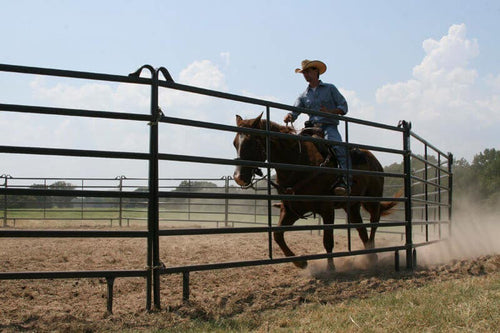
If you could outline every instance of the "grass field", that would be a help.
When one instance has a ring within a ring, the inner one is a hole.
[[[244,332],[248,331],[265,332],[466,332],[498,332],[500,315],[500,272],[487,276],[466,276],[454,280],[441,282],[431,282],[427,285],[411,287],[407,289],[391,291],[381,294],[377,293],[364,297],[335,303],[323,304],[302,300],[303,303],[284,309],[270,310],[260,313],[245,314],[232,318],[223,318],[207,321],[195,320],[174,329],[160,330],[158,332]]]

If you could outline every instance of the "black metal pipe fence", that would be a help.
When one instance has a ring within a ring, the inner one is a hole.
[[[347,117],[328,115],[345,123],[346,141],[335,143],[348,147],[356,147],[399,156],[403,159],[403,171],[387,173],[293,165],[273,162],[268,149],[267,162],[259,162],[159,152],[159,123],[218,131],[264,135],[269,149],[272,137],[319,142],[324,140],[308,137],[302,137],[263,130],[245,129],[222,124],[171,117],[160,110],[158,103],[158,92],[160,88],[238,102],[261,107],[266,119],[270,120],[271,111],[278,112],[298,110],[304,113],[326,115],[321,113],[278,103],[179,84],[173,81],[167,70],[146,65],[128,76],[51,69],[0,64],[0,72],[30,74],[144,85],[151,87],[150,115],[132,113],[88,110],[0,103],[0,111],[8,112],[122,120],[145,123],[149,126],[149,152],[137,152],[52,148],[0,145],[0,154],[28,154],[71,157],[88,157],[146,161],[148,166],[147,186],[139,191],[126,191],[123,187],[124,178],[118,177],[119,185],[114,188],[86,188],[54,189],[45,187],[39,188],[17,188],[7,185],[13,179],[7,175],[3,176],[5,184],[0,190],[6,210],[9,198],[16,196],[92,198],[110,198],[122,202],[127,199],[147,202],[147,230],[143,231],[35,230],[0,229],[0,237],[131,237],[147,239],[146,269],[110,271],[34,272],[0,272],[0,279],[33,279],[103,277],[108,280],[108,311],[112,311],[113,281],[119,277],[146,277],[146,309],[160,308],[160,274],[183,274],[183,299],[189,298],[189,273],[196,271],[282,263],[300,260],[312,260],[381,252],[395,252],[395,266],[399,268],[399,251],[406,251],[406,268],[411,269],[416,263],[416,247],[442,240],[447,237],[441,233],[441,225],[451,226],[452,192],[452,155],[444,153],[411,131],[411,123],[401,122],[398,127]],[[345,172],[349,175],[364,174],[399,180],[404,188],[404,197],[352,197],[289,195],[278,195],[272,192],[269,183],[264,193],[231,192],[167,191],[160,186],[159,161],[167,161],[224,165],[244,165],[264,168],[270,178],[272,168],[340,173]],[[304,201],[309,200],[329,200],[339,202],[354,202],[397,201],[405,204],[400,220],[376,224],[381,229],[392,227],[404,228],[404,244],[361,250],[351,249],[350,230],[360,226],[346,224],[279,227],[272,223],[272,204],[274,200]],[[168,267],[163,267],[159,253],[159,238],[177,235],[204,235],[226,233],[268,233],[269,255],[268,259]],[[161,201],[169,199],[212,200],[267,201],[267,225],[251,227],[231,228],[190,228],[160,229]],[[326,229],[345,230],[348,234],[348,250],[333,253],[280,258],[273,258],[272,231],[322,230]],[[402,149],[352,143],[350,127],[354,125],[382,130],[400,135]],[[425,239],[416,242],[413,238],[415,225],[426,229]],[[413,141],[421,143],[426,147],[423,155],[412,154],[411,145]],[[437,227],[439,231],[438,239],[431,239],[429,229]],[[434,161],[428,153],[429,150],[439,155]],[[417,171],[412,168],[417,162],[424,166]],[[145,78],[140,75],[147,69],[151,77]],[[413,217],[420,212],[422,218],[417,220]],[[4,209],[4,224],[8,218]]]
[[[66,222],[71,221],[68,225],[78,226],[78,222],[85,222],[89,225],[101,225],[106,223],[110,226],[141,226],[147,221],[147,200],[135,198],[110,198],[64,197],[60,200],[56,197],[14,196],[5,194],[0,202],[0,218],[4,227],[20,227],[32,221],[46,221],[45,226],[57,225],[56,221]],[[207,227],[232,227],[244,225],[268,225],[269,217],[275,225],[279,216],[279,210],[275,209],[268,216],[268,200],[198,199],[185,198],[181,201],[176,198],[167,198],[159,201],[159,221],[161,225],[177,227],[189,222]],[[53,178],[19,177],[3,174],[0,178],[0,187],[14,189],[23,189],[36,188],[51,189],[58,184],[59,189],[63,188],[83,190],[116,190],[120,192],[136,192],[147,185],[147,178],[133,178],[122,175],[112,178]],[[217,178],[196,178],[192,179],[176,178],[160,178],[159,191],[177,191],[209,193],[237,193],[242,191],[234,182],[230,175]],[[256,194],[268,192],[268,182],[261,180],[254,184],[253,188],[244,191]],[[322,224],[321,216],[316,216],[317,223]],[[278,194],[273,187],[268,194]],[[341,211],[340,220],[347,218]]]

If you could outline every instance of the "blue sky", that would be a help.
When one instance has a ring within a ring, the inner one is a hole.
[[[498,133],[500,122],[500,3],[496,1],[166,1],[0,1],[2,19],[0,23],[0,63],[121,74],[127,74],[146,63],[167,68],[178,82],[292,104],[305,85],[303,78],[292,71],[306,58],[323,60],[329,67],[321,79],[335,84],[347,98],[350,107],[349,116],[392,124],[404,119],[412,122],[416,132],[445,151],[469,160],[485,148],[498,148]],[[0,144],[59,146],[71,148],[146,150],[145,129],[127,123],[81,122],[76,119],[40,117],[0,113],[0,125],[6,129],[0,133]],[[147,92],[115,85],[0,73],[0,102],[147,112]],[[144,175],[144,165],[124,167],[122,163],[98,161],[106,167],[93,167],[95,162],[48,162],[40,158],[35,169],[24,156],[8,156],[0,173],[24,176],[53,176],[57,173],[67,176],[113,176],[117,174]],[[232,105],[166,92],[159,102],[166,112],[175,116],[186,115],[209,121],[234,122],[234,115],[253,116],[260,111],[246,105]],[[175,173],[183,177],[219,176],[232,173],[230,168],[210,167],[205,169],[169,166],[163,174]],[[194,135],[202,140],[212,138],[216,157],[234,158],[229,136],[215,137],[202,131]],[[163,151],[199,154],[195,142],[188,142],[179,129],[171,129],[178,141],[171,146],[166,135]],[[384,144],[394,139],[360,130],[350,136],[352,142]],[[391,158],[380,156],[384,165],[395,161]],[[279,122],[284,114],[276,112],[272,118]],[[220,115],[213,110],[223,110]]]

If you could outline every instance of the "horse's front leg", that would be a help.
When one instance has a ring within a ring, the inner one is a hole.
[[[296,220],[298,219],[297,215],[289,211],[283,202],[280,209],[280,217],[278,225],[281,226],[288,226],[293,225]],[[281,249],[286,256],[295,256],[294,252],[289,248],[285,241],[284,236],[284,231],[276,231],[273,233],[274,239]],[[293,264],[298,267],[304,269],[307,267],[307,261],[294,261]]]

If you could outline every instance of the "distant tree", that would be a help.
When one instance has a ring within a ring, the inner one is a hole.
[[[473,170],[469,162],[466,159],[462,158],[454,161],[452,169],[453,173],[453,188],[456,195],[461,196],[466,194],[474,196],[478,194],[479,190],[479,186],[477,180]]]
[[[481,197],[486,198],[500,191],[500,151],[493,149],[487,149],[475,156],[471,165],[473,172],[479,186]]]
[[[394,196],[399,190],[403,188],[404,182],[402,178],[392,177],[384,177],[384,196],[389,197]],[[404,170],[402,161],[401,163],[394,163],[388,166],[384,167],[384,172],[389,173],[403,174]]]
[[[61,208],[72,207],[72,201],[77,197],[75,196],[52,196],[51,198],[53,205]],[[50,190],[73,190],[76,188],[73,184],[63,181],[58,181],[48,186]]]
[[[41,208],[45,207],[48,208],[52,206],[51,199],[50,197],[44,196],[20,195],[14,196],[8,196],[7,201],[7,208]],[[47,189],[47,186],[42,184],[33,184],[28,188],[33,189]]]
[[[212,189],[217,187],[217,185],[211,182],[207,181],[199,181],[183,180],[174,191],[202,191],[206,189]]]

